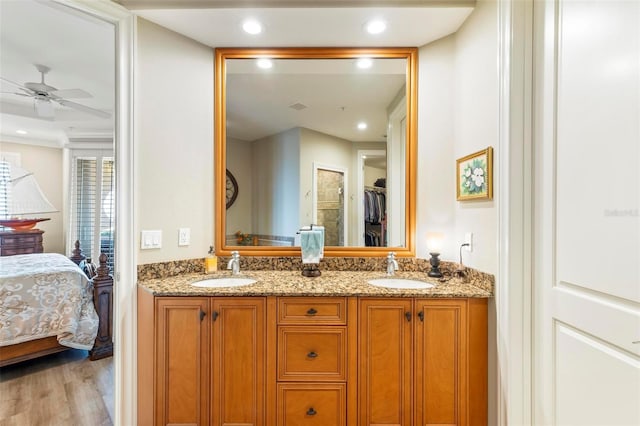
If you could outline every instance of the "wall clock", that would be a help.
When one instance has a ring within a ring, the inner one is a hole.
[[[237,197],[238,193],[238,184],[235,178],[227,168],[226,173],[226,209],[228,209],[235,201]]]

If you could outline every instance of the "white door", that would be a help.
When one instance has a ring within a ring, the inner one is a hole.
[[[534,119],[535,167],[534,224],[534,355],[533,412],[535,425],[564,425],[587,426],[640,425],[640,160],[640,2],[611,0],[548,0],[534,3]]]

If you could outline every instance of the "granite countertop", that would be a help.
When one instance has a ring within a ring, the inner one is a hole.
[[[452,278],[438,279],[429,277],[423,272],[398,272],[392,277],[387,277],[383,271],[322,271],[321,277],[309,278],[302,276],[300,271],[285,270],[281,271],[255,271],[247,270],[234,277],[254,278],[257,282],[246,286],[215,288],[203,288],[191,286],[191,283],[205,279],[233,277],[228,271],[222,271],[211,274],[195,273],[181,274],[163,278],[157,278],[138,281],[138,285],[157,296],[356,296],[413,297],[446,298],[450,297],[465,298],[488,298],[494,295],[472,278]],[[399,278],[414,279],[431,283],[436,286],[429,289],[392,289],[374,286],[367,283],[368,280],[377,278]]]

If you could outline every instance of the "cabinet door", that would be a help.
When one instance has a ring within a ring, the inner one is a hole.
[[[412,325],[415,320],[412,316],[412,299],[360,299],[359,320],[360,338],[359,351],[360,367],[359,400],[360,424],[364,426],[377,425],[393,425],[408,426],[412,424],[411,406],[412,372]]]
[[[417,320],[416,325],[416,381],[415,385],[416,409],[416,425],[467,425],[466,406],[467,385],[466,380],[466,300],[448,300],[418,299],[416,303]]]
[[[209,302],[207,298],[176,297],[156,298],[156,340],[157,344],[156,357],[156,425],[208,425],[208,407],[209,347],[210,323],[206,319],[209,308]]]
[[[257,426],[265,424],[265,380],[266,350],[265,346],[266,322],[265,298],[215,298],[212,303],[213,332],[212,347],[213,368],[212,373],[212,401],[211,424],[219,426],[228,425]]]

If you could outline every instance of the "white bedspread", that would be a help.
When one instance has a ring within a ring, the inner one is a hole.
[[[92,349],[97,333],[99,322],[92,300],[92,284],[77,265],[63,255],[47,253],[0,257],[0,346],[5,346],[50,336],[56,335],[60,344],[79,349]]]

